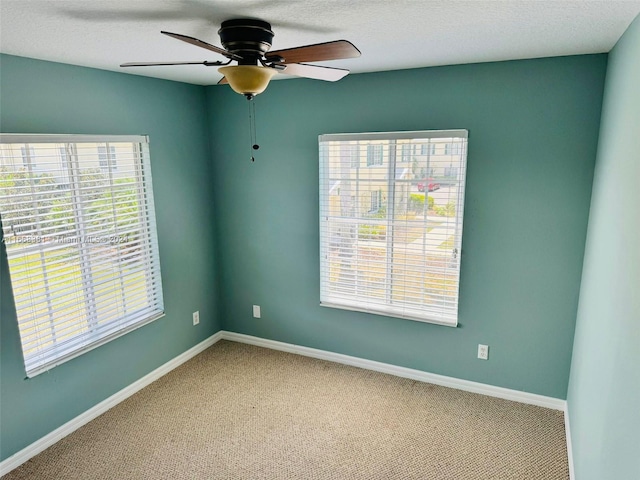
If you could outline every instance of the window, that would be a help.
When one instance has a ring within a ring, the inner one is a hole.
[[[60,161],[59,170],[60,168],[59,188],[69,188],[69,162],[66,147],[62,146],[63,147],[59,147]]]
[[[59,147],[60,158],[62,163],[61,167],[60,167],[62,171],[66,170],[68,167],[68,158],[66,150],[66,147]]]
[[[322,135],[319,139],[320,159],[320,239],[321,305],[360,311],[453,326],[457,325],[466,159],[467,130],[431,131]],[[434,192],[420,192],[417,185],[425,180],[417,176],[419,172],[441,173],[452,164],[451,158],[442,155],[416,156],[411,163],[417,162],[415,168],[402,163],[403,152],[414,146],[427,144],[433,139],[457,146],[461,154],[454,163],[458,173],[457,178],[434,177],[428,179]],[[388,153],[382,158],[384,168],[372,170],[352,170],[344,168],[341,147],[346,142],[367,145],[368,154],[372,147]],[[339,191],[330,187],[338,183],[342,186]]]
[[[462,152],[461,146],[458,144],[452,143],[454,144],[448,143],[446,144],[445,145],[445,150],[444,154],[447,155],[460,155]]]
[[[148,145],[147,137],[133,136],[108,137],[48,135],[10,135],[0,135],[0,213],[27,375],[31,377],[158,318],[163,315],[163,302]],[[107,141],[120,158],[121,168],[117,171],[101,169],[98,145]],[[29,163],[26,168],[17,168],[21,153],[29,145],[38,157],[38,171]]]
[[[28,167],[35,168],[36,166],[35,157],[35,151],[33,147],[28,145],[21,146],[21,152],[22,164],[25,169],[30,168]]]
[[[458,169],[457,165],[453,166],[448,166],[444,167],[444,176],[449,177],[456,177],[458,174]]]
[[[416,146],[411,144],[406,143],[401,145],[401,161],[403,162],[407,162],[411,161],[412,157],[412,149]]]
[[[116,155],[116,151],[115,146],[111,145],[99,145],[98,148],[99,163],[101,170],[108,170],[106,169],[117,170]]]
[[[344,162],[351,164],[350,165],[351,168],[359,168],[359,146],[356,144],[349,145],[344,145],[343,154],[349,159]]]
[[[383,165],[383,144],[371,144],[367,146],[367,166],[379,166]]]
[[[381,189],[376,191],[371,191],[370,194],[370,199],[371,203],[369,204],[371,205],[370,212],[374,213],[378,212],[381,207],[382,201],[382,193]]]
[[[436,147],[435,143],[423,143],[420,145],[420,149],[421,155],[435,155],[436,151]]]

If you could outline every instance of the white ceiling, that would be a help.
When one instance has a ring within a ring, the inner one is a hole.
[[[323,65],[347,68],[354,72],[367,72],[430,66],[592,53],[608,52],[640,11],[640,0],[465,0],[139,0],[0,0],[0,52],[15,55],[206,85],[215,84],[221,77],[215,68],[199,66],[146,67],[121,69],[118,64],[134,61],[212,61],[225,59],[216,54],[159,34],[162,29],[196,37],[220,47],[217,31],[221,22],[228,19],[247,17],[258,18],[271,22],[275,35],[272,50],[339,39],[351,40],[361,51],[362,57],[355,59],[327,62]]]

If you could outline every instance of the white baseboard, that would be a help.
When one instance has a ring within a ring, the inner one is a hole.
[[[121,402],[211,346],[222,338],[222,331],[220,331],[151,372],[68,422],[6,459],[0,463],[0,477],[8,473],[36,455]]]
[[[358,367],[433,384],[518,402],[563,411],[567,402],[564,400],[496,386],[430,373],[423,371],[336,353],[252,336],[228,331],[222,331],[222,339],[234,341],[292,353]]]
[[[569,475],[570,480],[576,480],[575,473],[573,458],[572,444],[570,422],[568,407],[568,404],[565,402],[564,414],[565,430],[567,448]]]

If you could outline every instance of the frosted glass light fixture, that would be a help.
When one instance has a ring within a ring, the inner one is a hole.
[[[271,79],[278,71],[274,68],[252,65],[239,65],[235,66],[227,66],[217,69],[226,79],[233,90],[238,93],[243,95],[249,99],[253,98],[254,96],[263,92],[267,87]]]

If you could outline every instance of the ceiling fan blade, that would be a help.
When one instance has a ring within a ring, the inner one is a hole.
[[[120,67],[129,67],[152,66],[161,66],[184,65],[205,65],[207,66],[218,65],[222,64],[219,62],[210,62],[205,61],[201,62],[132,62],[121,64]]]
[[[283,63],[288,63],[311,62],[333,60],[359,57],[361,53],[352,43],[346,40],[335,41],[286,49],[267,52],[265,56],[267,60],[271,59]],[[279,58],[284,60],[277,60]]]
[[[216,84],[220,85],[224,85],[229,83],[227,79],[223,76],[221,80]]]
[[[243,57],[232,53],[222,48],[215,46],[203,41],[196,38],[185,35],[164,31],[161,31],[161,33],[171,37],[185,42],[220,54],[224,56],[233,60],[242,60]]]
[[[335,81],[339,80],[348,74],[349,70],[336,68],[303,64],[294,63],[290,64],[286,64],[286,69],[280,73],[314,79],[329,81]]]

